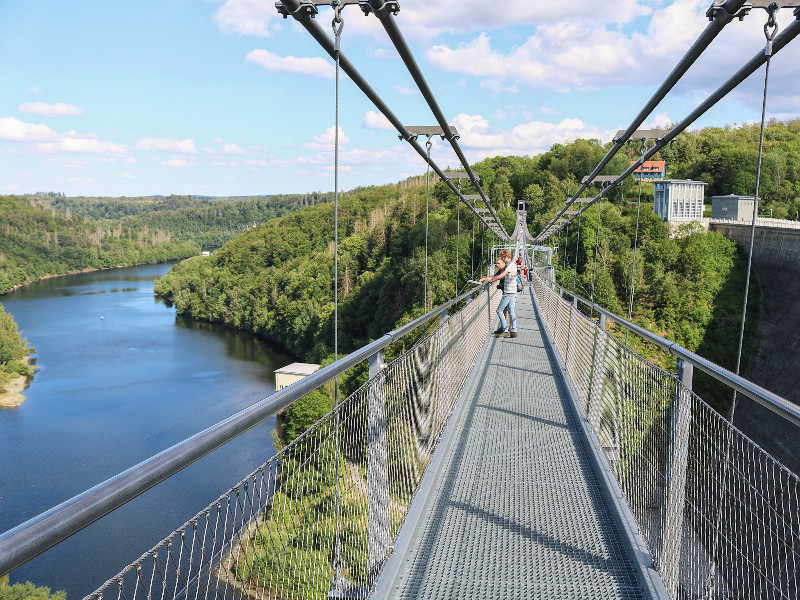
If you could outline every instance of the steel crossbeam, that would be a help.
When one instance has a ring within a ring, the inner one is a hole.
[[[343,52],[339,52],[339,59],[341,68],[394,127],[398,132],[424,160],[428,161],[427,152],[417,141],[412,133],[407,129],[383,100],[350,61]],[[290,15],[304,27],[328,54],[335,60],[336,54],[334,42],[322,28],[313,16],[303,9],[306,3],[296,0],[283,0],[279,3],[285,8],[286,13]],[[455,139],[451,135],[449,139],[466,170],[469,174],[474,186],[480,191],[478,179],[471,170]],[[463,200],[463,196],[457,188],[445,175],[435,161],[430,160],[431,168],[439,177],[459,198]],[[383,15],[387,18],[391,17],[393,3],[386,1],[381,6],[372,8],[378,16]],[[448,131],[449,125],[440,121],[440,126],[444,131]],[[494,214],[487,198],[482,196],[490,210]],[[474,208],[470,203],[465,201],[468,207],[474,212]],[[483,220],[481,216],[475,213],[478,218]]]
[[[712,17],[712,21],[705,29],[690,48],[624,132],[617,140],[574,195],[567,203],[568,206],[581,194],[618,152],[624,144],[673,88],[725,27],[733,20],[736,14],[746,2],[746,0],[727,0],[721,10],[716,12]],[[536,239],[542,239],[541,233]]]
[[[642,165],[648,159],[674,139],[695,121],[728,94],[765,63],[768,57],[762,50],[755,56],[686,117],[650,148],[624,172],[582,209],[584,210],[602,198],[607,193]],[[793,13],[796,18],[772,42],[772,56],[784,48],[800,34],[800,8],[796,8]],[[546,228],[555,223],[557,224],[565,209],[561,210]],[[540,242],[545,236],[541,233],[535,239]],[[582,187],[578,193],[582,192],[588,184],[588,180]],[[621,144],[621,139],[614,145]]]

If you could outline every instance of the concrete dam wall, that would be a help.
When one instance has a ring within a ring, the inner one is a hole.
[[[761,288],[759,317],[750,361],[743,376],[800,406],[800,230],[758,226],[755,231],[753,255],[753,271]],[[800,473],[800,429],[748,398],[740,396],[734,420],[735,425],[795,473]],[[721,233],[738,244],[747,253],[749,249],[751,229],[750,225],[710,223],[708,228]]]

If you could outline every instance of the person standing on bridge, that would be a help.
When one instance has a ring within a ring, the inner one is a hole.
[[[511,260],[511,251],[505,249],[500,252],[499,256],[504,259],[504,263],[503,267],[499,267],[494,275],[499,275],[504,269],[506,264]],[[497,288],[503,293],[504,287],[504,279],[499,279],[497,284]],[[509,316],[508,307],[502,312],[507,322],[509,321]],[[493,332],[494,335],[500,335],[504,330],[502,326]]]
[[[502,253],[495,262],[499,272],[496,276],[483,276],[480,281],[487,281],[492,282],[503,279],[503,295],[497,310],[497,314],[500,320],[502,332],[496,335],[505,338],[517,338],[517,333],[516,324],[515,305],[517,293],[517,267],[514,261],[509,255],[511,253]],[[508,309],[508,321],[504,318],[503,311]]]

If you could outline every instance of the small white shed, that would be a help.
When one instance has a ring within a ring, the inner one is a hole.
[[[276,392],[307,376],[315,372],[320,368],[320,364],[300,363],[293,363],[274,371],[275,375],[275,380]]]

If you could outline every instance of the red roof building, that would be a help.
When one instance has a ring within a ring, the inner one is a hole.
[[[663,179],[665,176],[666,166],[665,161],[646,161],[633,172],[634,178],[649,179]],[[634,165],[634,161],[631,161],[630,165]]]

